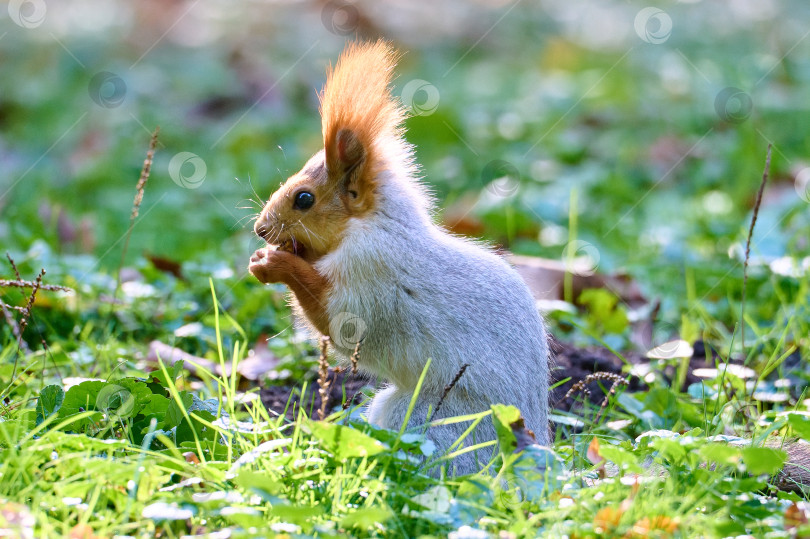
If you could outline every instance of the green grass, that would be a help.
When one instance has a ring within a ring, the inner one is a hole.
[[[764,407],[751,409],[745,383],[732,375],[692,386],[685,395],[654,381],[649,389],[631,393],[620,390],[603,412],[583,405],[575,414],[585,427],[573,430],[559,422],[554,454],[536,447],[512,454],[516,441],[508,426],[499,430],[502,451],[490,462],[489,473],[452,479],[431,477],[420,461],[435,462],[438,456],[420,434],[379,430],[354,419],[353,410],[336,412],[323,422],[307,419],[299,409],[293,423],[270,413],[257,401],[239,404],[237,379],[199,370],[203,388],[189,392],[193,378],[177,364],[148,374],[119,357],[113,367],[97,367],[103,381],[82,383],[64,391],[58,378],[88,370],[83,364],[65,362],[56,368],[46,366],[61,354],[76,358],[70,351],[53,351],[27,358],[24,372],[2,395],[7,403],[0,422],[0,497],[7,500],[7,519],[30,517],[35,536],[63,536],[86,525],[98,536],[174,536],[228,529],[232,535],[249,537],[281,533],[346,536],[440,536],[469,527],[494,534],[604,536],[634,534],[654,525],[680,536],[787,533],[783,516],[798,495],[776,492],[768,483],[785,458],[779,450],[760,448],[763,435],[806,435],[808,419]],[[243,331],[226,311],[220,312],[215,294],[209,318],[213,345],[204,349],[215,362],[240,361],[248,354]],[[478,418],[509,426],[519,412],[495,407],[493,417]],[[730,428],[755,441],[754,447],[728,445]],[[127,350],[109,334],[105,345],[112,350]],[[4,366],[17,354],[10,345]],[[774,351],[768,363],[778,365],[781,360]]]
[[[315,92],[345,39],[300,21],[304,7],[258,13],[234,7],[228,18],[198,27],[220,39],[195,47],[171,31],[151,49],[167,18],[139,10],[138,27],[99,11],[92,29],[51,2],[45,24],[27,29],[0,18],[0,245],[14,257],[25,279],[46,268],[45,283],[66,285],[76,293],[39,292],[24,339],[31,351],[23,352],[5,321],[0,327],[0,527],[36,537],[94,536],[177,537],[229,530],[230,536],[474,536],[475,529],[497,536],[792,536],[798,495],[775,491],[773,476],[785,455],[763,443],[809,437],[806,397],[810,298],[806,261],[810,255],[808,197],[797,180],[808,156],[806,88],[810,82],[805,2],[663,3],[674,27],[664,44],[645,43],[633,28],[644,2],[530,3],[479,9],[468,34],[418,38],[380,21],[381,30],[407,48],[395,92],[414,79],[428,80],[441,95],[435,112],[407,120],[408,135],[448,224],[462,214],[475,234],[518,253],[566,260],[586,253],[599,273],[625,272],[649,301],[638,309],[602,289],[577,297],[566,281],[564,298],[579,303],[547,317],[556,338],[580,345],[603,345],[621,354],[634,349],[633,323],[661,302],[649,349],[675,338],[706,342],[721,363],[743,360],[756,376],[745,381],[730,373],[680,390],[685,364],[678,358],[656,361],[639,389],[619,389],[602,410],[585,403],[555,415],[554,454],[535,448],[514,455],[512,432],[504,428],[486,475],[437,479],[419,462],[446,463],[418,433],[382,431],[363,423],[360,408],[336,409],[324,423],[310,420],[297,408],[291,422],[245,397],[258,389],[246,380],[145,362],[152,339],[220,364],[243,361],[254,348],[265,347],[279,360],[272,377],[260,382],[303,388],[315,378],[318,351],[293,330],[282,287],[261,287],[245,273],[255,240],[248,219],[273,189],[317,150],[320,133]],[[128,245],[123,286],[113,302],[134,190],[152,128],[162,129],[150,181]],[[753,239],[744,322],[741,318],[742,264],[747,228],[769,141],[774,144],[771,175]],[[197,189],[185,189],[170,177],[170,160],[182,151],[202,158],[208,171]],[[122,104],[107,108],[93,100],[93,76],[106,70],[124,79],[127,88]],[[716,103],[726,87],[742,88],[754,106],[736,119]],[[182,279],[155,268],[152,254],[180,264]],[[4,303],[25,306],[27,291],[0,287]],[[507,422],[514,410],[497,408],[479,421]],[[738,439],[753,440],[752,448],[728,444]],[[491,182],[505,170],[511,181]]]

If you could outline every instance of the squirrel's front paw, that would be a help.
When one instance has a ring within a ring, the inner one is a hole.
[[[289,275],[294,261],[295,255],[288,252],[264,248],[256,251],[251,257],[248,269],[252,275],[264,284],[285,282]]]

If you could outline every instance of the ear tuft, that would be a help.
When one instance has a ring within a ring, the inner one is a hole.
[[[337,155],[343,172],[351,169],[358,165],[363,158],[365,153],[362,144],[357,136],[351,131],[347,129],[341,129],[337,134]]]
[[[395,65],[399,55],[387,41],[381,40],[375,42],[350,43],[341,55],[336,66],[328,71],[327,82],[320,96],[323,135],[327,169],[334,171],[346,170],[347,166],[362,166],[361,179],[367,185],[360,185],[360,191],[371,188],[378,165],[382,162],[383,156],[378,154],[378,142],[385,139],[396,138],[402,136],[401,125],[406,115],[401,103],[392,96],[390,87]]]

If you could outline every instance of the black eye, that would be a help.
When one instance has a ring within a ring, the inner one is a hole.
[[[315,196],[311,192],[305,191],[301,191],[295,195],[293,209],[306,210],[310,208],[314,205],[315,201]]]

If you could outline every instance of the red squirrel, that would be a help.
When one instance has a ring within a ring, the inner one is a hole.
[[[399,429],[428,358],[432,360],[408,426],[417,426],[431,420],[487,411],[493,402],[517,405],[540,445],[548,445],[548,396],[549,352],[545,328],[528,288],[508,263],[482,245],[453,236],[432,221],[433,203],[418,174],[412,147],[404,139],[405,108],[391,95],[391,82],[398,55],[387,42],[351,43],[340,58],[320,96],[324,147],[271,196],[253,228],[270,246],[253,253],[248,270],[263,283],[285,283],[293,293],[292,303],[298,318],[316,334],[330,336],[340,360],[346,364],[357,342],[363,340],[358,368],[385,381],[386,385],[374,395],[367,410],[368,421],[388,428]],[[810,484],[810,451],[807,444],[768,442],[766,446],[785,449],[790,457],[776,484],[785,490]],[[427,433],[441,451],[449,450],[468,428],[467,422],[431,427]],[[478,450],[464,453],[452,460],[455,474],[473,473],[487,463],[490,453]],[[496,439],[493,424],[487,418],[462,442],[464,446]],[[464,367],[469,366],[435,412],[447,386]]]
[[[408,425],[417,426],[432,420],[488,411],[493,402],[516,405],[542,445],[548,444],[548,347],[546,331],[529,289],[513,268],[486,246],[450,234],[433,221],[433,201],[421,181],[411,145],[404,139],[405,108],[391,94],[391,83],[398,54],[387,42],[349,44],[332,70],[320,98],[324,147],[272,195],[255,223],[255,232],[269,244],[252,255],[248,270],[262,283],[283,283],[292,290],[294,312],[315,334],[330,336],[341,362],[347,362],[358,340],[363,340],[358,368],[386,382],[371,400],[366,413],[371,424],[399,430],[426,362],[432,360]],[[441,452],[450,449],[469,427],[469,421],[429,428],[427,434]],[[493,448],[460,453],[452,461],[450,473],[474,473],[489,461]],[[464,440],[460,448],[496,439],[492,420],[487,417]],[[465,364],[467,369],[436,410],[445,389]]]

